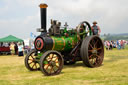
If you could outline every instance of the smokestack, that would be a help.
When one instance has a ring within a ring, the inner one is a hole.
[[[43,3],[39,5],[40,9],[41,17],[41,28],[43,31],[41,32],[47,32],[46,27],[47,22],[46,24],[47,20],[47,9],[48,5]]]

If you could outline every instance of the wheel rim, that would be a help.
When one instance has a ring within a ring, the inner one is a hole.
[[[88,45],[88,56],[89,62],[93,67],[101,65],[104,57],[104,47],[102,41],[99,39],[101,38],[95,37],[91,39]]]
[[[37,60],[36,51],[32,51],[26,58],[26,60],[27,66],[26,66],[29,70],[33,71],[34,70],[39,70],[40,66]]]
[[[46,55],[44,59],[42,64],[44,64],[42,66],[44,67],[42,67],[44,72],[45,72],[46,75],[55,75],[59,73],[60,73],[60,72],[62,68],[61,68],[63,60],[62,61],[61,56],[56,53],[48,53],[50,54]]]

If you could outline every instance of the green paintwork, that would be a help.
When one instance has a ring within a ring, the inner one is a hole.
[[[64,33],[67,33],[68,32],[66,26],[64,29]]]
[[[75,47],[76,43],[77,45],[78,40],[77,39],[77,35],[73,35],[69,37],[64,36],[58,37],[52,36],[53,42],[54,40],[53,45],[53,49],[51,50],[64,51],[68,51]]]
[[[48,61],[45,61],[42,63],[47,64],[48,64]]]
[[[77,32],[76,31],[72,29],[73,30],[67,30],[67,28],[63,28],[65,29],[61,30],[62,32],[61,31],[61,36],[59,37],[55,36],[51,36],[51,37],[53,40],[53,46],[52,50],[63,51],[69,51],[73,49],[77,44],[79,40],[78,40],[77,36]],[[86,37],[88,32],[85,31],[81,33],[80,34],[81,39],[85,38]],[[91,29],[89,29],[89,30],[89,34],[91,37],[92,33]],[[67,33],[68,35],[68,37],[67,37],[63,34]]]
[[[43,52],[39,53],[38,52],[36,59],[37,62],[40,63],[40,59],[43,54]]]
[[[41,58],[42,54],[43,53],[38,53],[38,57],[39,55]]]

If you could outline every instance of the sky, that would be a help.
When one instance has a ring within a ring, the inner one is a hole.
[[[69,27],[72,28],[76,28],[76,26],[78,26],[80,22],[85,21],[87,21],[92,25],[93,20],[98,22],[98,26],[100,26],[101,30],[101,34],[108,33],[114,34],[123,33],[128,33],[128,0],[0,0],[0,38],[10,35],[12,35],[16,36],[20,38],[29,38],[31,32],[37,35],[41,34],[37,32],[36,33],[36,29],[41,27],[40,24],[40,10],[39,5],[40,3],[44,3],[48,4],[47,13],[47,29],[49,29],[50,25],[50,19],[54,19],[60,21],[63,26],[65,22],[68,22]]]

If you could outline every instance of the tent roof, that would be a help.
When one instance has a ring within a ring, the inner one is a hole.
[[[11,35],[8,36],[3,38],[0,38],[0,42],[23,42],[23,40]]]

